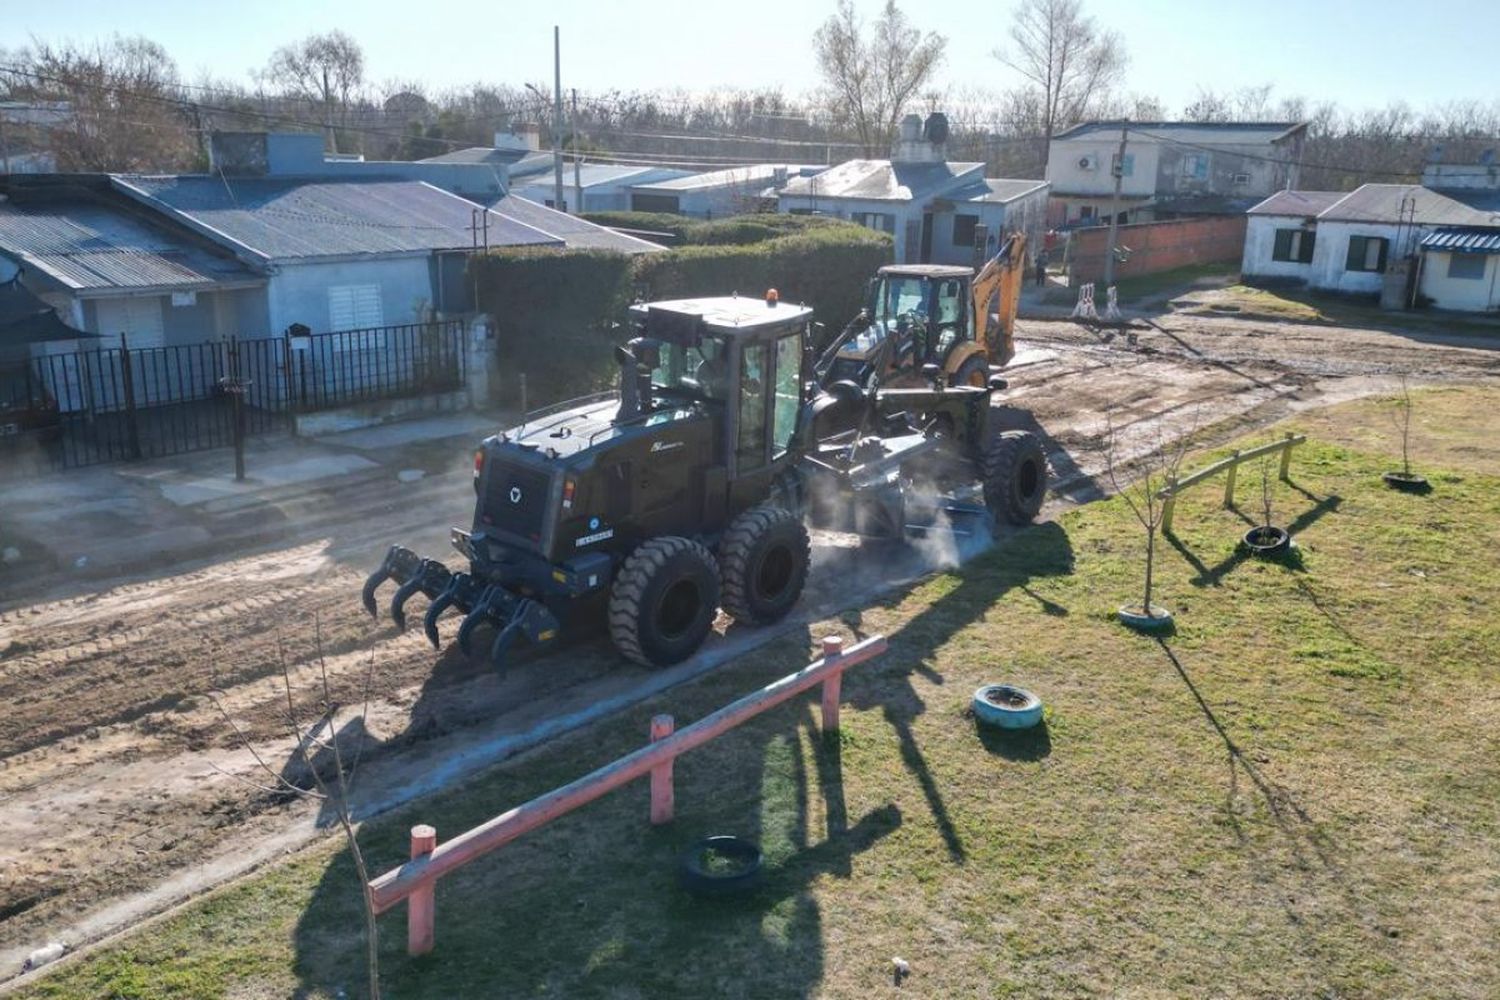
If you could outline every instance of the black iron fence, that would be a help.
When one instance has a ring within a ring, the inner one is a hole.
[[[49,353],[0,363],[0,445],[6,462],[68,467],[163,456],[232,445],[238,435],[285,431],[292,414],[458,390],[466,381],[463,322],[449,321],[304,336],[216,340],[184,345],[132,347],[125,336],[82,350]],[[237,429],[235,392],[242,393]]]

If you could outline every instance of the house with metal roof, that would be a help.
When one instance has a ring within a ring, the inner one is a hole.
[[[563,169],[563,210],[570,212],[628,211],[631,203],[630,191],[634,185],[647,184],[689,176],[691,171],[674,168],[583,163],[576,165],[568,162]],[[550,208],[556,208],[556,188],[555,173],[549,156],[544,169],[522,175],[512,174],[510,193]],[[536,161],[529,156],[521,165]]]
[[[1296,285],[1334,292],[1380,296],[1383,302],[1400,306],[1424,300],[1440,308],[1467,311],[1500,310],[1500,182],[1492,190],[1477,186],[1439,189],[1415,184],[1366,184],[1351,192],[1282,191],[1249,209],[1241,272],[1247,283]]]
[[[1051,224],[1055,227],[1107,225],[1112,210],[1117,169],[1121,185],[1119,213],[1124,223],[1156,221],[1208,215],[1239,215],[1274,192],[1296,187],[1307,127],[1303,122],[1150,122],[1098,121],[1080,124],[1054,136],[1049,143],[1046,176],[1051,185]]]
[[[1040,246],[1049,186],[1046,181],[986,179],[983,163],[946,160],[947,118],[936,112],[925,121],[913,114],[903,120],[889,160],[857,159],[838,164],[809,177],[792,178],[776,192],[779,212],[837,216],[893,235],[896,261],[907,263],[973,264],[978,255],[994,253],[1006,232],[1025,231],[1032,246]]]
[[[674,179],[632,184],[630,188],[630,207],[632,211],[669,213],[704,219],[712,219],[762,210],[768,204],[774,207],[778,191],[792,179],[810,177],[829,169],[824,165],[808,165],[765,162],[692,174]]]
[[[245,329],[265,331],[266,270],[238,258],[209,239],[195,236],[133,207],[114,190],[107,177],[27,175],[8,178],[0,191],[0,255],[17,273],[18,280],[76,329],[112,337],[127,333],[135,345],[150,347],[229,336]]]

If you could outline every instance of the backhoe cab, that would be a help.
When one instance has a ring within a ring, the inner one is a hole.
[[[867,386],[877,373],[888,387],[923,385],[932,375],[928,365],[937,365],[945,384],[984,387],[993,370],[1008,363],[1013,354],[1013,329],[1024,271],[1025,236],[1016,234],[1009,236],[997,254],[986,263],[976,278],[972,268],[948,265],[912,264],[883,266],[870,283],[865,306],[820,358],[816,370],[820,385],[844,380]],[[887,368],[876,373],[876,362],[884,357]],[[892,351],[880,350],[890,338],[895,341]],[[991,313],[991,304],[998,294],[998,312]]]

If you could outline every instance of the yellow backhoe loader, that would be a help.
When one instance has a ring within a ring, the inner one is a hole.
[[[984,264],[977,276],[972,268],[948,265],[889,265],[881,268],[871,283],[866,305],[819,358],[814,368],[820,385],[849,380],[865,388],[877,373],[882,386],[924,385],[932,376],[934,364],[947,384],[985,387],[993,369],[1007,364],[1014,354],[1013,339],[1015,317],[1025,273],[1025,236],[1018,233],[1007,238],[996,255]],[[888,337],[898,338],[894,349],[887,352],[880,349]],[[875,372],[876,364],[886,364],[885,371]]]

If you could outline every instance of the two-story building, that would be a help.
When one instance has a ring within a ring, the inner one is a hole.
[[[1041,181],[984,178],[984,163],[946,160],[947,118],[936,112],[925,121],[915,114],[904,117],[889,160],[854,159],[809,176],[792,178],[777,192],[778,211],[796,214],[819,214],[843,218],[893,235],[897,262],[973,264],[977,256],[993,254],[1006,232],[1025,232],[1031,247],[1039,246],[1046,220],[1048,183]]]
[[[1119,216],[1122,223],[1145,222],[1195,216],[1240,214],[1273,193],[1296,186],[1307,128],[1306,123],[1211,123],[1102,121],[1080,124],[1051,139],[1046,176],[1052,187],[1048,221],[1057,228],[1108,224],[1114,198],[1117,164],[1120,182]]]

